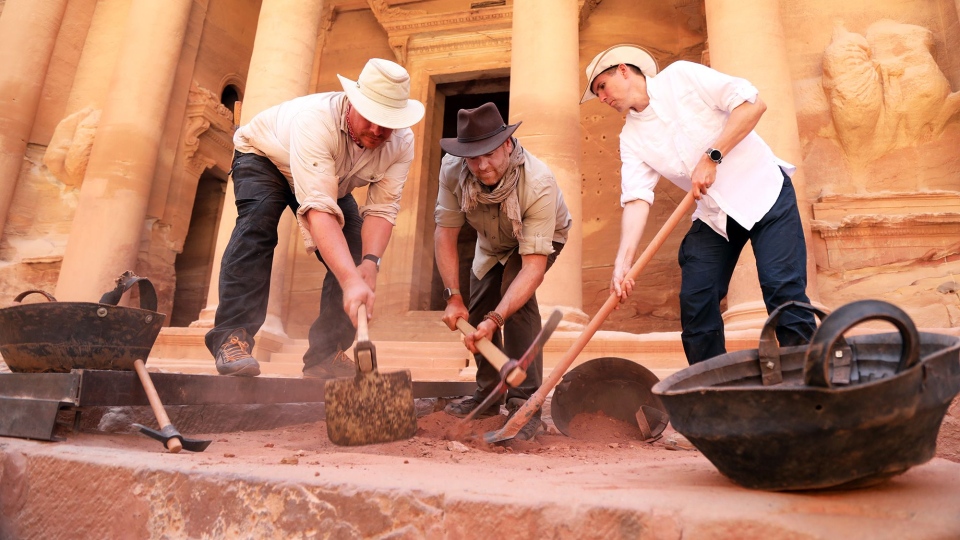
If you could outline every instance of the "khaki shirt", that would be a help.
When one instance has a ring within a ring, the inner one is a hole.
[[[408,128],[394,130],[391,136],[375,150],[362,149],[352,142],[348,134],[345,114],[346,96],[341,91],[303,96],[293,99],[259,113],[247,124],[240,127],[234,135],[236,151],[257,154],[268,158],[288,180],[299,204],[297,218],[307,251],[312,252],[317,248],[306,226],[304,215],[307,210],[313,209],[334,214],[342,227],[344,219],[336,201],[359,187],[368,186],[366,204],[360,207],[360,216],[375,215],[395,223],[402,191],[414,154],[414,139],[412,131]]]
[[[463,170],[467,168],[466,159],[446,154],[441,164],[439,192],[435,212],[435,222],[440,227],[461,228],[466,221],[479,233],[472,269],[474,274],[481,279],[497,262],[504,263],[519,248],[520,255],[538,254],[549,255],[554,252],[552,242],[565,243],[572,221],[561,192],[552,172],[545,164],[524,149],[525,160],[517,187],[521,214],[523,242],[519,242],[513,235],[513,226],[507,215],[501,212],[499,204],[478,204],[476,208],[468,213],[462,212],[460,204],[462,189],[459,179]]]

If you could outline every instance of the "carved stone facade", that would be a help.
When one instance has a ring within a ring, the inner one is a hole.
[[[886,298],[906,308],[923,326],[945,328],[960,325],[960,310],[953,276],[960,273],[960,51],[960,21],[955,0],[892,2],[806,0],[780,3],[780,21],[798,129],[794,137],[805,185],[799,201],[809,213],[820,300],[828,308],[862,297]],[[378,315],[395,316],[428,308],[432,286],[432,218],[446,101],[464,92],[509,92],[519,70],[538,73],[532,92],[558,84],[550,66],[514,65],[515,2],[472,2],[468,0],[324,0],[313,54],[310,91],[339,91],[336,73],[355,78],[368,57],[394,58],[411,72],[413,96],[427,104],[426,120],[414,127],[417,151],[378,285]],[[33,75],[40,99],[18,177],[2,181],[16,183],[0,239],[0,302],[27,288],[53,289],[74,227],[90,156],[102,128],[101,114],[126,23],[122,2],[74,0],[64,10],[47,68]],[[194,0],[182,42],[165,119],[154,131],[163,133],[147,199],[139,245],[117,248],[136,251],[137,269],[157,284],[163,312],[171,313],[177,284],[176,264],[189,234],[200,178],[225,184],[232,154],[233,114],[220,102],[229,83],[243,91],[257,33],[278,30],[257,26],[262,0]],[[620,228],[618,137],[623,117],[594,101],[579,107],[579,120],[567,128],[579,136],[579,190],[569,189],[582,202],[580,269],[583,313],[593,314],[605,299]],[[573,0],[572,23],[579,28],[579,73],[595,52],[615,43],[636,42],[651,49],[662,67],[678,59],[709,63],[710,52],[723,56],[711,38],[704,1]],[[676,250],[686,227],[680,226],[648,266],[631,301],[613,314],[602,328],[637,333],[678,330]],[[317,312],[323,267],[300,249],[291,249],[282,265],[282,325],[290,337],[303,337]],[[661,223],[683,194],[664,182],[657,188],[651,223]],[[769,111],[763,122],[773,121],[778,111]],[[760,83],[761,97],[773,90]],[[743,34],[744,47],[755,37]]]

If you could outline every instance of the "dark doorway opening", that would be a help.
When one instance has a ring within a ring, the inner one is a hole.
[[[490,101],[495,104],[504,120],[509,122],[509,78],[499,78],[438,85],[436,93],[446,95],[444,104],[442,138],[456,137],[458,110],[475,108]],[[466,224],[461,228],[458,240],[459,268],[459,285],[465,301],[469,298],[471,268],[474,257],[477,233],[471,226]],[[445,310],[446,304],[442,297],[444,286],[434,261],[432,283],[430,289],[429,310]],[[434,206],[439,185],[439,164],[431,176],[431,193]],[[434,215],[429,212],[431,223]],[[429,227],[431,233],[434,227]]]
[[[206,170],[199,179],[188,232],[185,239],[182,252],[178,254],[175,262],[176,282],[173,307],[170,319],[170,327],[188,327],[190,323],[199,319],[199,314],[206,304],[206,298],[210,282],[218,229],[223,203],[226,183],[225,179],[218,178],[211,170]]]

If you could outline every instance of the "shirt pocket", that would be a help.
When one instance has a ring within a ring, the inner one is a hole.
[[[677,108],[679,120],[675,134],[675,145],[681,159],[691,172],[699,161],[702,155],[715,141],[723,124],[719,121],[720,113],[709,107],[693,90],[677,98]]]

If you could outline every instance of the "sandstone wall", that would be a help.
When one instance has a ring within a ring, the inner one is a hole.
[[[620,188],[619,134],[624,121],[622,116],[596,99],[581,106],[583,201],[583,286],[584,312],[594,314],[608,297],[612,265],[618,246],[622,211],[619,204]],[[635,43],[650,48],[661,68],[677,60],[700,62],[707,38],[702,2],[671,2],[619,0],[605,0],[596,7],[580,34],[581,73],[595,54],[616,43]],[[630,301],[612,314],[602,328],[640,333],[659,331],[679,331],[679,274],[677,264],[677,251],[688,226],[686,220],[680,224],[641,275]],[[644,248],[686,194],[663,179],[657,186],[654,205],[641,244]],[[581,76],[581,83],[585,84],[585,76]]]
[[[807,182],[807,199],[813,206],[821,300],[830,308],[861,298],[882,298],[904,307],[922,327],[952,327],[960,323],[955,275],[958,271],[960,218],[960,95],[960,25],[954,0],[922,2],[895,1],[885,2],[808,0],[782,3],[793,76]]]

